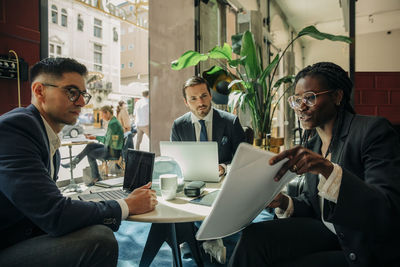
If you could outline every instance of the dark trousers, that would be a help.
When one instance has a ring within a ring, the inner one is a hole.
[[[27,266],[32,267],[55,266],[59,267],[74,266],[101,267],[99,266],[109,267],[116,266],[118,258],[118,244],[111,229],[102,225],[94,225],[76,231],[60,237],[52,237],[48,235],[43,235],[23,241],[4,249],[0,251],[0,266],[15,267]]]
[[[348,266],[344,253],[342,251],[337,238],[321,221],[309,218],[289,218],[263,222],[252,224],[244,230],[229,262],[229,266],[282,266],[293,267],[302,266],[306,267],[319,266],[337,266],[339,267]]]
[[[101,179],[97,164],[96,159],[101,160],[103,160],[109,157],[109,153],[107,148],[102,144],[96,143],[89,143],[82,151],[82,152],[77,155],[74,160],[77,165],[86,155],[91,169],[91,174],[92,178],[97,179]]]

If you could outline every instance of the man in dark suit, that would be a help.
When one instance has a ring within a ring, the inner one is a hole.
[[[211,95],[210,88],[206,80],[200,77],[194,76],[187,80],[184,84],[182,91],[185,105],[191,110],[174,121],[171,133],[171,141],[216,141],[218,145],[219,170],[220,176],[226,173],[226,164],[230,163],[237,148],[240,143],[245,141],[245,137],[243,129],[237,117],[227,112],[213,108],[211,105]],[[225,263],[226,257],[226,249],[223,244],[221,239],[207,241],[203,243],[203,248],[220,263]]]
[[[182,91],[185,104],[191,111],[176,119],[173,124],[171,134],[171,141],[216,141],[218,144],[218,155],[220,166],[220,175],[224,174],[226,169],[226,164],[230,163],[239,144],[245,140],[244,132],[238,118],[233,114],[217,109],[211,107],[211,95],[209,86],[206,80],[200,77],[194,76],[185,82]]]
[[[86,67],[72,59],[64,58],[47,58],[34,65],[30,72],[32,95],[32,105],[25,108],[18,108],[0,116],[0,189],[0,237],[0,266],[115,266],[118,258],[118,246],[112,231],[117,231],[122,220],[130,214],[139,214],[153,210],[157,203],[155,193],[148,184],[134,191],[128,198],[115,201],[107,201],[96,203],[73,200],[62,195],[56,184],[60,160],[59,150],[60,141],[57,135],[65,124],[75,124],[82,107],[89,102],[91,96],[85,90]]]

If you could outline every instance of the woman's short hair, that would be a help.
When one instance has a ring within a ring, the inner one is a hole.
[[[105,113],[105,112],[109,112],[112,116],[113,114],[113,107],[110,105],[106,105],[102,107],[101,108],[100,110]]]

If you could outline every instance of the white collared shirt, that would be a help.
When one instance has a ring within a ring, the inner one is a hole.
[[[207,133],[207,135],[208,141],[212,141],[212,128],[213,112],[213,108],[211,107],[210,111],[203,119],[205,122]],[[200,136],[201,126],[199,121],[200,119],[194,115],[192,112],[191,114],[191,118],[193,125],[194,123],[196,137],[196,141],[200,141]]]
[[[50,152],[49,150],[50,156],[50,165],[51,171],[50,169],[51,175],[52,180],[54,176],[54,164],[53,159],[54,155],[59,148],[61,144],[60,138],[59,137],[54,131],[42,115],[41,117],[43,122],[45,126],[45,129],[48,137]]]
[[[339,195],[340,187],[342,179],[343,171],[341,167],[338,164],[332,163],[334,167],[333,171],[327,179],[321,174],[319,174],[319,183],[317,187],[318,189],[319,201],[321,213],[321,217],[322,221],[327,228],[335,234],[336,232],[333,224],[328,222],[324,220],[323,216],[324,212],[323,213],[324,207],[324,198],[332,202],[337,203],[338,195]],[[288,218],[293,214],[294,210],[294,206],[292,198],[288,196],[289,198],[289,203],[287,209],[285,210],[278,208],[275,209],[275,212],[278,218]]]

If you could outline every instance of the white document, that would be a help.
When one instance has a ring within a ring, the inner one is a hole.
[[[240,231],[252,222],[257,215],[269,204],[288,182],[297,175],[289,171],[285,174],[279,182],[273,180],[278,171],[287,160],[287,158],[272,166],[269,163],[269,159],[275,155],[274,153],[257,148],[245,143],[241,143],[238,148],[233,159],[230,170],[226,178],[219,194],[213,204],[212,211],[206,218],[202,224],[196,235],[197,240],[204,240],[222,238],[233,234]]]

